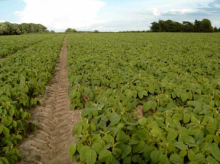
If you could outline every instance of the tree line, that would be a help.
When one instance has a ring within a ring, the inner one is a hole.
[[[211,21],[208,19],[204,19],[201,21],[195,20],[195,22],[193,23],[188,21],[184,21],[181,23],[171,20],[160,20],[157,22],[150,23],[152,24],[151,29],[152,32],[220,32],[220,28],[214,27],[213,29]]]
[[[76,29],[72,28],[67,28],[65,31],[65,33],[77,33],[75,32],[80,33],[99,33],[99,31],[98,30],[90,31],[77,31]]]
[[[220,28],[214,27],[213,29],[211,21],[207,19],[203,19],[202,21],[195,20],[195,22],[194,23],[187,21],[183,21],[182,23],[171,20],[160,20],[156,22],[151,23],[150,31],[119,31],[122,32],[220,32]],[[49,31],[44,25],[31,23],[26,23],[18,24],[7,22],[0,22],[0,35],[16,35],[32,33],[55,33],[55,31]],[[78,31],[75,29],[68,28],[65,32],[68,33],[83,32],[85,31]],[[95,30],[94,33],[98,33],[100,31]],[[88,31],[91,32],[93,31]]]
[[[0,35],[16,35],[32,33],[47,33],[49,32],[54,33],[54,31],[48,31],[46,27],[40,24],[28,23],[17,24],[8,22],[3,22],[1,23],[0,24]]]

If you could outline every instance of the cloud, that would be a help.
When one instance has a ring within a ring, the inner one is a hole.
[[[166,0],[166,3],[162,0],[153,0],[151,1],[141,0],[118,1],[96,0],[29,0],[23,0],[26,4],[25,10],[15,12],[15,15],[20,18],[20,22],[30,22],[43,24],[49,28],[58,31],[62,31],[68,28],[75,28],[78,30],[87,30],[112,31],[135,30],[149,30],[151,23],[160,19],[166,20],[169,19],[181,22],[186,20],[192,22],[196,19],[200,20],[206,18],[211,20],[214,26],[220,26],[220,22],[218,17],[220,17],[220,0]]]
[[[149,12],[150,12],[155,16],[160,16],[161,14],[161,12],[156,8],[152,8],[154,9],[150,9]]]
[[[207,7],[200,7],[198,8],[199,10],[204,12],[208,14],[220,14],[220,0],[216,0],[214,1],[210,3],[209,3]]]
[[[97,0],[42,0],[23,0],[26,4],[25,10],[21,11],[16,11],[15,14],[20,20],[20,22],[24,22],[29,23],[31,22],[36,23],[40,23],[46,26],[50,29],[57,30],[63,30],[67,28],[74,28],[78,29],[87,27],[96,24],[104,22],[104,21],[96,19],[100,10],[105,4],[104,2]]]
[[[172,15],[187,14],[196,12],[195,10],[191,9],[186,9],[188,8],[184,9],[173,9],[162,11],[158,11],[160,10],[156,8],[152,8],[154,9],[147,10],[145,11],[154,15],[152,16],[158,16],[156,17],[163,15],[169,14]]]

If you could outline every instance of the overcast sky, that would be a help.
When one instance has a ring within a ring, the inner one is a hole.
[[[196,19],[200,20],[204,18],[207,18],[211,20],[214,26],[220,27],[220,0],[0,0],[0,22],[6,21],[18,23],[25,22],[40,23],[48,27],[49,30],[62,31],[69,27],[79,30],[89,30],[112,31],[135,30],[149,30],[150,23],[154,21],[170,19],[181,22],[185,20],[192,21]]]

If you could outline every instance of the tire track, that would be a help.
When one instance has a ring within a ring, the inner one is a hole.
[[[30,135],[26,138],[23,141],[19,146],[20,154],[26,157],[20,164],[68,164],[72,163],[68,153],[68,148],[71,143],[74,142],[74,138],[72,136],[72,130],[75,125],[80,119],[80,115],[81,111],[77,110],[73,112],[70,108],[71,104],[68,98],[68,89],[69,85],[68,80],[67,54],[66,39],[65,37],[62,48],[61,55],[55,69],[55,75],[50,84],[47,88],[46,93],[42,100],[42,105],[37,107],[32,110],[32,122],[36,124],[36,129],[35,133]]]

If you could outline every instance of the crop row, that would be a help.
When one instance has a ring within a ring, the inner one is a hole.
[[[0,61],[0,127],[0,163],[7,164],[9,163],[12,164],[20,158],[19,152],[16,146],[22,140],[22,136],[26,134],[28,129],[32,127],[32,125],[29,120],[30,120],[30,108],[35,105],[39,103],[39,97],[44,93],[46,85],[51,78],[54,71],[55,65],[60,53],[61,48],[64,35],[58,35],[34,45],[24,52],[19,52],[12,56],[10,56],[3,61]]]
[[[0,36],[0,58],[2,58],[14,53],[18,51],[19,50],[24,50],[24,49],[29,47],[29,46],[50,38],[56,35],[52,34],[42,34],[40,35],[30,35],[12,36]]]
[[[79,161],[90,164],[99,163],[115,164],[120,163],[141,163],[164,164],[175,163],[182,164],[186,163],[191,164],[209,163],[216,164],[220,163],[220,135],[220,89],[220,50],[218,45],[219,39],[219,35],[209,34],[90,34],[68,35],[68,52],[69,74],[69,80],[71,84],[71,89],[69,96],[72,102],[72,109],[83,109],[82,116],[82,120],[74,127],[73,134],[78,136],[76,142],[70,145],[69,153],[74,161]]]

